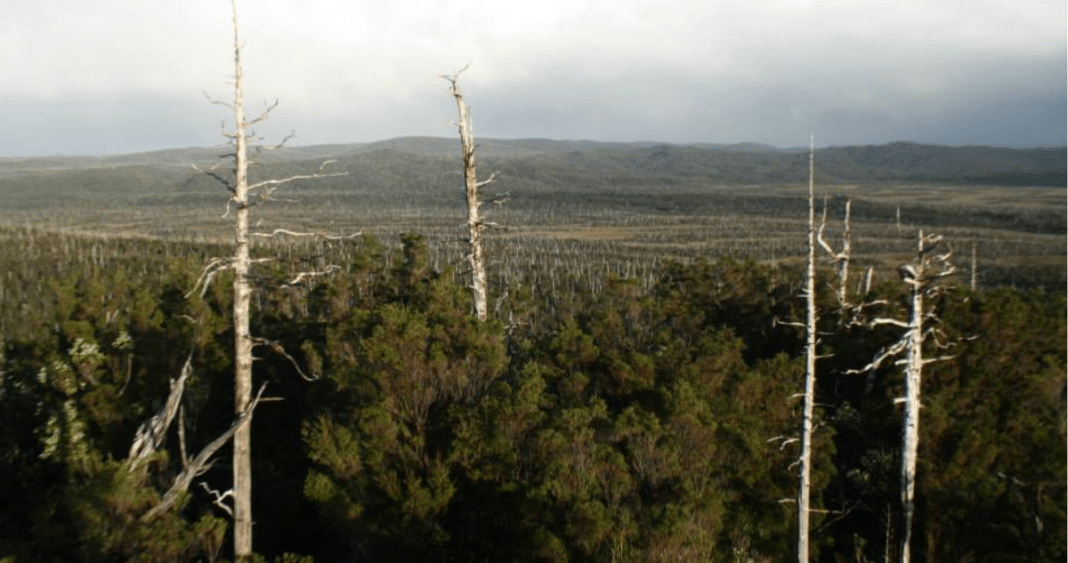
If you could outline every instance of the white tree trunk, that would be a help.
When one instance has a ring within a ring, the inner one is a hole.
[[[838,291],[839,305],[844,311],[848,306],[848,283],[851,254],[851,220],[850,216],[851,210],[851,200],[847,199],[845,207],[842,250],[839,254],[838,266],[839,286]]]
[[[451,77],[445,77],[451,82],[450,90],[456,101],[459,117],[458,125],[462,149],[466,200],[468,215],[467,221],[469,250],[468,257],[472,278],[471,287],[476,317],[480,320],[487,319],[487,281],[482,244],[482,232],[485,226],[480,214],[481,201],[479,195],[479,188],[492,181],[492,177],[481,184],[477,179],[475,156],[475,146],[468,107],[464,99],[458,84],[459,72]]]
[[[974,241],[973,242],[971,252],[971,265],[970,286],[970,290],[973,292],[977,291],[977,254],[976,245]]]
[[[901,479],[901,494],[904,523],[904,531],[901,546],[901,563],[908,563],[910,558],[910,545],[914,507],[915,479],[918,445],[918,438],[923,358],[922,354],[924,307],[924,295],[928,281],[927,262],[923,232],[920,230],[918,238],[918,259],[914,262],[915,276],[911,281],[911,315],[906,336],[905,385]]]
[[[799,563],[807,563],[809,559],[809,533],[811,454],[814,403],[815,399],[816,327],[817,314],[816,309],[815,274],[816,235],[814,200],[814,150],[813,141],[810,137],[809,227],[808,234],[808,254],[806,278],[806,368],[801,436],[800,470],[797,519],[798,523],[798,534],[797,553]]]
[[[236,6],[232,0],[234,35],[234,97],[233,108],[235,120],[234,189],[232,200],[235,206],[235,251],[233,259],[234,277],[233,313],[235,357],[235,416],[243,416],[249,408],[252,398],[252,340],[250,332],[250,297],[249,274],[250,266],[249,243],[249,215],[248,170],[246,122],[243,105],[241,53]],[[234,549],[235,560],[241,561],[252,554],[252,524],[251,503],[252,487],[251,464],[251,425],[250,421],[237,428],[233,438]]]
[[[921,401],[922,369],[924,364],[950,358],[946,356],[929,359],[924,359],[922,347],[928,334],[925,328],[925,320],[934,316],[924,309],[925,296],[937,294],[939,280],[955,273],[955,267],[949,262],[950,254],[938,255],[932,254],[943,237],[933,235],[925,237],[922,230],[918,233],[916,258],[912,262],[900,266],[898,271],[901,278],[910,288],[910,317],[907,322],[892,318],[874,318],[869,326],[889,325],[905,329],[905,333],[897,342],[880,352],[869,365],[859,370],[848,370],[847,373],[863,373],[878,369],[883,363],[904,353],[904,358],[896,362],[904,365],[905,384],[904,397],[895,399],[895,404],[904,403],[901,476],[902,532],[900,542],[900,562],[907,563],[910,558],[910,545],[915,504],[915,489]]]

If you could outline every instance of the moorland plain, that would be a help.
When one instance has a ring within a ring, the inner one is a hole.
[[[484,177],[495,171],[498,179],[488,187],[487,218],[503,227],[488,237],[491,272],[506,279],[523,278],[528,267],[542,265],[563,274],[577,268],[638,277],[661,261],[732,256],[767,262],[795,262],[804,254],[807,152],[756,145],[675,145],[526,139],[479,141],[480,169]],[[917,228],[943,233],[962,263],[975,250],[981,285],[1065,286],[1065,149],[1004,149],[895,143],[881,146],[824,148],[815,152],[817,193],[827,203],[827,237],[839,237],[845,201],[851,199],[855,259],[859,266],[891,267],[906,256]],[[348,172],[344,176],[295,182],[256,212],[261,228],[372,234],[386,245],[399,245],[399,234],[413,231],[426,236],[435,267],[460,263],[464,213],[458,143],[450,139],[400,138],[376,143],[285,148],[262,154],[253,175],[263,178],[309,173],[329,159],[328,170]],[[232,238],[230,221],[224,217],[226,194],[220,183],[189,166],[212,167],[223,148],[192,148],[131,155],[0,159],[1,220],[10,225],[28,225],[67,233],[225,242]]]

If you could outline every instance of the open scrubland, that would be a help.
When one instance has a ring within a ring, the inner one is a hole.
[[[808,153],[754,145],[686,146],[531,140],[485,140],[478,147],[482,171],[499,173],[485,206],[486,219],[503,227],[486,237],[498,284],[544,269],[546,275],[598,272],[642,277],[661,261],[746,257],[766,263],[795,263],[804,253]],[[1065,287],[1065,149],[952,148],[899,143],[886,146],[826,148],[816,152],[817,197],[825,198],[829,237],[840,231],[845,199],[851,199],[857,264],[892,268],[906,255],[917,228],[944,234],[960,263],[970,262],[974,246],[980,286]],[[410,231],[427,237],[434,265],[459,265],[465,213],[458,142],[444,139],[402,138],[377,143],[293,148],[264,154],[255,174],[267,178],[313,172],[327,159],[329,171],[347,171],[345,176],[310,180],[287,187],[278,200],[256,209],[262,227],[339,233],[367,232],[386,245],[399,245],[399,235]],[[124,156],[0,159],[0,190],[5,202],[0,221],[80,234],[223,242],[233,239],[229,220],[223,219],[227,194],[220,184],[189,166],[216,166],[223,148],[175,150]]]

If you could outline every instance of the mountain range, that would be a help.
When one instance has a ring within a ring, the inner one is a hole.
[[[640,190],[652,193],[674,191],[699,192],[708,187],[804,184],[808,180],[809,158],[807,149],[784,149],[751,143],[730,145],[695,144],[677,145],[650,142],[616,143],[538,139],[482,139],[477,141],[480,176],[497,171],[501,188],[529,193],[622,192]],[[109,206],[113,202],[207,193],[210,181],[190,166],[229,168],[230,163],[219,158],[229,147],[215,146],[104,156],[65,156],[0,158],[0,193],[7,211],[79,206]],[[1021,149],[989,147],[954,147],[898,142],[884,145],[821,148],[814,152],[816,182],[821,185],[885,185],[889,184],[979,186],[1066,186],[1066,147]],[[460,150],[457,138],[401,137],[377,142],[287,147],[258,154],[259,174],[272,177],[308,173],[325,160],[335,160],[330,169],[349,171],[347,176],[323,180],[323,189],[379,194],[448,194],[459,185]]]
[[[808,149],[796,148],[783,149],[755,143],[678,145],[649,142],[622,143],[539,139],[479,139],[477,156],[493,160],[527,160],[544,165],[622,171],[673,172],[687,176],[702,175],[711,180],[745,180],[743,172],[751,173],[748,183],[803,181],[807,176]],[[880,145],[829,147],[815,150],[817,174],[825,182],[890,181],[1065,186],[1066,147],[1021,149],[978,146],[953,147],[904,142]],[[119,155],[91,156],[0,157],[0,178],[64,171],[141,166],[163,169],[189,169],[191,164],[210,165],[229,150],[226,146],[172,149]],[[457,139],[428,137],[403,137],[374,142],[286,147],[261,153],[258,159],[265,163],[331,159],[344,160],[366,154],[395,152],[420,157],[459,157],[459,147]]]

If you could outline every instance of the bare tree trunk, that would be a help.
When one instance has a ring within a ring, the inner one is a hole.
[[[925,257],[925,240],[921,229],[918,236],[917,258],[914,263],[914,279],[908,280],[912,284],[910,321],[906,335],[905,386],[901,480],[901,494],[904,522],[904,532],[901,545],[901,563],[908,563],[910,558],[910,544],[914,511],[915,477],[917,459],[919,419],[923,358],[922,354],[924,309],[924,294],[926,290],[928,261]]]
[[[838,262],[839,290],[838,289],[839,305],[842,309],[848,308],[848,285],[849,271],[851,256],[851,219],[850,215],[851,209],[851,200],[847,199],[845,207],[843,238],[843,245]]]
[[[250,300],[251,292],[249,284],[250,257],[249,252],[249,204],[247,143],[248,137],[243,101],[241,53],[235,1],[231,0],[233,13],[234,41],[234,97],[233,108],[235,120],[234,187],[232,200],[235,206],[235,251],[233,259],[234,277],[233,313],[235,357],[235,396],[234,413],[239,417],[245,414],[251,402],[252,392],[252,340],[250,330]],[[235,559],[240,561],[252,554],[252,523],[251,504],[252,486],[251,463],[251,425],[250,421],[237,427],[233,437],[234,552]]]
[[[462,70],[450,77],[444,76],[450,83],[450,91],[456,101],[459,117],[458,125],[462,149],[466,200],[468,213],[468,257],[472,278],[471,287],[476,317],[480,320],[487,319],[487,281],[482,244],[482,234],[485,224],[480,214],[481,201],[479,195],[479,188],[493,181],[493,176],[482,182],[477,181],[474,141],[469,110],[458,84],[458,77]]]
[[[816,310],[815,277],[816,235],[814,197],[814,141],[810,136],[810,161],[808,255],[805,292],[807,309],[806,328],[806,372],[801,436],[800,475],[797,518],[798,524],[798,534],[797,553],[799,563],[807,563],[809,559],[809,533],[811,454],[815,386],[816,340],[816,326],[817,314]]]
[[[973,240],[971,255],[971,265],[970,286],[970,290],[974,293],[977,289],[977,254],[976,245]]]
[[[934,251],[941,241],[941,237],[933,235],[924,236],[922,229],[918,234],[916,259],[898,268],[900,277],[910,288],[910,309],[908,322],[890,318],[876,318],[868,323],[871,327],[882,325],[896,326],[905,329],[904,335],[895,343],[881,351],[869,365],[859,370],[850,370],[846,373],[861,373],[876,370],[886,361],[904,354],[904,360],[897,362],[904,364],[905,386],[905,396],[895,400],[895,404],[904,403],[904,413],[902,427],[901,497],[903,528],[899,543],[900,551],[899,560],[903,563],[908,563],[910,556],[910,545],[915,507],[915,489],[921,401],[922,369],[925,364],[950,358],[946,356],[924,359],[922,348],[925,340],[933,331],[925,328],[925,320],[934,316],[924,308],[925,296],[936,294],[939,289],[937,283],[940,279],[953,274],[955,269],[949,261],[950,254],[934,255]]]
[[[290,361],[301,376],[312,381],[318,376],[308,377],[278,343],[261,338],[253,338],[250,331],[250,311],[251,299],[250,270],[253,264],[266,260],[250,258],[250,240],[252,236],[313,236],[333,240],[352,238],[357,235],[337,237],[316,233],[300,233],[278,228],[272,233],[251,233],[249,215],[252,206],[272,199],[272,194],[282,185],[298,180],[343,175],[347,173],[323,173],[323,167],[332,161],[323,162],[318,172],[249,182],[249,144],[253,134],[249,127],[266,119],[277,103],[268,107],[258,118],[247,119],[243,102],[243,74],[236,2],[231,0],[234,40],[234,97],[231,103],[212,101],[233,111],[235,126],[233,132],[223,132],[234,147],[233,153],[224,156],[233,159],[234,175],[232,180],[208,170],[207,174],[223,184],[231,194],[227,204],[227,215],[232,207],[235,215],[235,247],[232,257],[212,259],[197,282],[203,296],[217,272],[234,269],[233,300],[235,387],[234,413],[242,423],[233,427],[233,489],[217,498],[216,504],[221,506],[222,497],[234,496],[232,515],[234,519],[234,555],[237,560],[244,560],[252,554],[252,531],[251,418],[256,402],[252,397],[252,377],[253,347],[257,345],[267,346]],[[297,273],[287,285],[296,285],[307,279],[329,274],[340,268],[330,264],[322,271],[309,271]],[[285,144],[285,138],[275,149]]]

